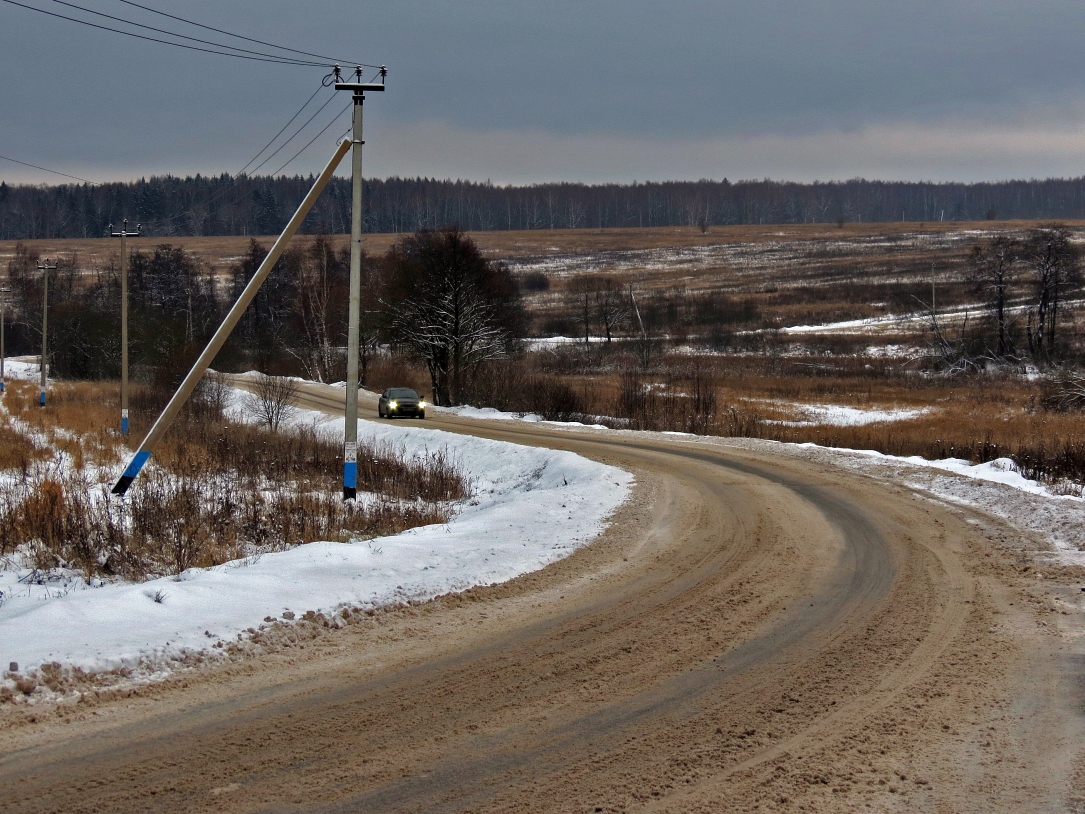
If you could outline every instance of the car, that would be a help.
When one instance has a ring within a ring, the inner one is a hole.
[[[425,419],[426,402],[415,390],[408,388],[389,388],[382,393],[378,403],[378,414],[379,418],[412,417]]]

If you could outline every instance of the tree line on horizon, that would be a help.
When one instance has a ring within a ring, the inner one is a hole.
[[[857,179],[843,182],[713,181],[612,184],[553,183],[506,187],[486,182],[407,178],[365,180],[365,231],[373,233],[411,233],[453,226],[468,231],[684,226],[705,228],[720,225],[872,222],[916,222],[1085,218],[1085,178],[965,183],[891,182]],[[143,224],[144,234],[152,237],[269,235],[279,233],[313,182],[312,176],[235,178],[226,175],[189,177],[157,176],[137,181],[98,184],[12,185],[0,181],[0,239],[14,240],[100,237],[125,219]],[[335,178],[318,200],[302,229],[303,233],[345,233],[350,230],[350,179]]]

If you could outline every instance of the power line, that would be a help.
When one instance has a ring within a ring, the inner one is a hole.
[[[235,177],[244,173],[253,162],[257,160],[260,156],[287,128],[301,113],[316,96],[323,86],[323,82],[305,102],[302,106],[272,138],[269,142],[262,147],[259,152],[235,174]]]
[[[331,127],[354,102],[348,102],[348,104],[319,132],[303,147],[295,155],[279,168],[270,174],[273,177],[280,172],[302,154],[305,150]]]
[[[266,46],[325,60],[353,65],[360,65],[364,67],[378,68],[381,66],[355,62],[348,60],[335,59],[322,55],[290,48],[236,34],[154,9],[129,0],[119,0],[119,2],[156,14],[207,30]]]
[[[298,64],[313,66],[319,66],[324,64],[273,54],[247,49],[206,40],[135,22],[119,17],[90,9],[62,0],[53,0],[56,4],[139,28],[219,48],[271,58],[289,60]]]
[[[15,159],[6,156],[0,155],[0,159],[47,172],[80,181],[87,184],[94,185],[100,185],[96,182],[93,182],[79,177],[68,174]]]
[[[327,99],[323,105],[319,108],[285,141],[262,161],[257,166],[253,167],[251,172],[255,173],[299,135],[335,98],[334,94]]]
[[[0,0],[5,3],[41,13],[53,17],[70,21],[98,29],[128,36],[139,39],[196,51],[249,60],[288,65],[295,65],[307,67],[318,65],[324,65],[324,63],[310,63],[286,57],[278,58],[263,57],[210,49],[161,39],[102,25],[42,9],[12,0]]]
[[[238,179],[249,167],[287,128],[294,121],[325,86],[323,81],[313,93],[269,142],[262,147],[240,170],[231,177],[231,185],[223,189],[198,205],[207,206],[219,200],[234,190]],[[144,222],[144,226],[153,227],[171,223],[184,217],[194,211],[196,204],[183,211],[160,220]],[[276,153],[284,147],[304,129],[305,124],[277,149]],[[243,193],[228,203],[237,203],[244,194]],[[276,154],[272,153],[256,169]],[[327,106],[327,101],[314,115]]]

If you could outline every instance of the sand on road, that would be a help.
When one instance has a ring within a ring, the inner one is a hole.
[[[638,476],[634,494],[598,541],[540,572],[507,583],[359,619],[345,629],[246,662],[189,673],[119,700],[74,704],[0,731],[0,810],[7,812],[203,811],[228,812],[523,812],[867,811],[1000,812],[1080,810],[1081,660],[1056,635],[1039,626],[1012,557],[994,538],[1009,531],[899,488],[796,457],[656,435],[579,431],[521,422],[483,422],[436,414],[422,426],[568,450],[628,469]],[[341,414],[343,390],[315,385],[304,387],[304,406]]]

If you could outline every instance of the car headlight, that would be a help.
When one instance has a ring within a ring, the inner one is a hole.
[[[389,402],[389,407],[392,409],[397,409],[398,405],[397,401],[393,400]]]
[[[425,409],[426,405],[427,406],[425,401],[424,400],[420,400],[418,405],[420,409]]]

